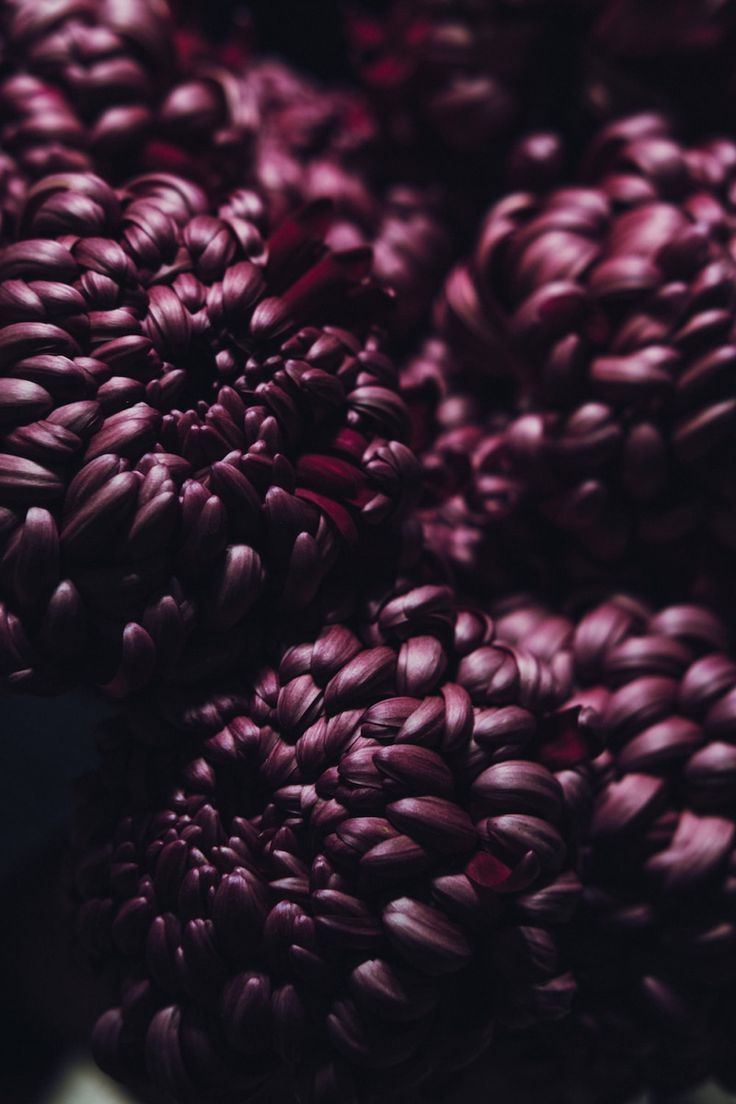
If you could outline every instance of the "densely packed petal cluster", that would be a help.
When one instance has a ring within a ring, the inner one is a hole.
[[[0,364],[2,549],[0,667],[4,684],[35,690],[47,683],[94,680],[120,696],[161,677],[192,680],[234,663],[260,640],[259,603],[271,622],[279,610],[291,615],[345,609],[363,574],[390,562],[394,537],[416,494],[418,465],[403,441],[408,420],[391,365],[374,325],[385,295],[369,280],[370,250],[331,251],[323,244],[330,211],[320,203],[270,229],[259,195],[240,189],[214,213],[200,189],[180,178],[162,175],[137,178],[118,194],[91,173],[46,178],[30,191],[22,218],[23,237],[0,253]]]
[[[279,659],[231,692],[178,709],[168,722],[148,714],[115,724],[108,735],[101,775],[88,789],[80,826],[81,855],[77,872],[80,931],[95,956],[119,966],[120,1004],[102,1016],[94,1036],[101,1065],[129,1083],[149,1083],[179,1099],[226,1101],[280,1083],[306,1101],[379,1100],[466,1065],[488,1046],[494,1021],[522,1024],[560,1017],[569,1006],[573,983],[558,963],[558,934],[579,898],[574,867],[578,837],[589,802],[587,758],[593,736],[577,708],[558,708],[569,688],[569,664],[504,642],[488,616],[458,608],[450,589],[428,585],[391,592],[370,605],[361,624],[336,624],[283,650]]]
[[[394,328],[401,333],[424,317],[451,257],[451,236],[442,223],[443,199],[440,189],[405,185],[375,185],[368,155],[375,138],[375,124],[359,94],[329,90],[275,62],[256,62],[227,66],[205,58],[189,77],[173,85],[159,108],[158,141],[147,146],[145,159],[148,169],[174,168],[200,181],[212,195],[236,186],[256,187],[265,198],[271,218],[277,221],[303,203],[329,197],[339,215],[329,240],[344,247],[370,243],[374,249],[374,271],[378,280],[395,291]]]
[[[4,0],[0,14],[4,74],[0,83],[0,146],[14,155],[25,173],[34,178],[58,171],[82,171],[105,165],[129,173],[128,157],[137,158],[139,148],[151,131],[156,105],[174,64],[172,50],[173,24],[166,0]]]
[[[245,173],[269,195],[273,215],[283,214],[297,199],[303,200],[314,163],[336,164],[345,172],[368,163],[368,153],[375,139],[375,123],[362,97],[353,91],[327,88],[280,62],[243,56],[229,60],[203,53],[194,57],[192,64],[169,85],[158,109],[156,140],[165,148],[148,152],[148,156],[164,156],[168,144],[171,157],[186,158],[187,171],[204,177],[209,189],[242,183]]]
[[[56,3],[27,0],[7,0],[1,13],[5,50],[5,73],[0,89],[0,131],[3,147],[13,152],[32,178],[54,171],[100,170],[130,176],[132,167],[161,168],[164,157],[174,161],[166,168],[194,170],[211,184],[222,174],[228,187],[243,182],[243,158],[254,144],[273,146],[287,154],[319,148],[342,154],[364,150],[374,127],[357,94],[323,90],[277,62],[252,62],[249,37],[235,26],[220,46],[202,39],[196,32],[197,23],[205,17],[200,5],[176,5],[176,19],[166,0],[66,0]]]
[[[733,236],[736,227],[733,191],[736,145],[724,138],[692,147],[681,146],[660,116],[635,116],[604,129],[586,153],[581,184],[553,189],[549,194],[515,193],[499,201],[486,217],[473,258],[450,275],[438,313],[440,326],[458,359],[468,393],[461,433],[481,441],[466,494],[468,526],[477,526],[472,514],[479,502],[482,527],[539,528],[539,552],[553,560],[555,543],[561,541],[564,565],[550,563],[561,579],[573,569],[579,576],[621,572],[652,586],[669,567],[681,594],[693,575],[705,588],[713,584],[712,558],[731,554],[735,544],[732,435],[736,417],[733,304],[736,293]],[[497,416],[505,403],[508,410],[505,429]]]
[[[354,238],[376,243],[376,275],[398,293],[397,326],[413,325],[424,314],[449,258],[450,240],[439,219],[441,204],[426,191],[393,186],[380,199],[362,172],[377,127],[358,93],[326,89],[277,62],[252,60],[249,44],[236,35],[217,48],[178,26],[164,0],[137,0],[133,5],[116,0],[71,0],[51,5],[31,0],[10,0],[3,15],[9,70],[0,84],[0,145],[15,157],[24,175],[34,179],[52,172],[93,170],[119,182],[135,171],[169,171],[192,178],[205,187],[212,201],[220,203],[236,187],[257,187],[267,201],[270,218],[276,223],[304,202],[330,194]]]
[[[732,1008],[736,981],[736,743],[736,663],[727,648],[725,625],[703,606],[671,606],[655,612],[631,598],[613,597],[587,613],[575,624],[556,618],[536,621],[525,613],[499,622],[498,629],[543,659],[551,647],[572,654],[574,688],[566,707],[593,711],[595,730],[606,748],[592,763],[595,794],[588,838],[583,847],[583,905],[565,931],[566,962],[575,976],[579,993],[571,1020],[548,1033],[537,1032],[532,1041],[542,1068],[567,1065],[576,1079],[595,1088],[589,1099],[625,1099],[638,1082],[672,1090],[686,1086],[718,1071],[718,1043],[726,1037],[722,1022],[725,1008]]]
[[[458,369],[458,361],[444,341],[432,337],[408,362],[401,373],[401,386],[411,417],[411,442],[422,463],[424,479],[419,515],[425,543],[460,589],[484,601],[533,583],[543,584],[547,593],[555,591],[560,573],[557,543],[530,512],[519,509],[526,488],[522,476],[512,470],[498,470],[497,451],[509,422],[509,390],[506,382],[493,380],[477,389]]]

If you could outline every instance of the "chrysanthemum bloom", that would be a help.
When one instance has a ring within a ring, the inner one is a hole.
[[[396,328],[412,327],[427,311],[451,258],[438,198],[420,189],[373,187],[366,174],[377,125],[360,94],[323,87],[277,62],[259,60],[242,34],[229,35],[226,44],[211,44],[190,27],[179,28],[164,0],[136,0],[132,6],[119,0],[69,0],[50,6],[27,0],[10,0],[5,11],[8,74],[0,84],[0,146],[16,157],[23,172],[33,180],[50,172],[90,170],[118,183],[137,172],[168,171],[196,180],[219,205],[235,187],[257,188],[265,200],[272,226],[311,199],[331,197],[355,244],[376,244],[375,276],[397,292]]]
[[[56,171],[77,171],[114,163],[130,174],[128,159],[150,130],[154,111],[172,67],[173,23],[165,0],[6,0],[0,12],[4,68],[0,89],[0,145],[15,156],[24,171],[34,178]]]
[[[526,488],[522,474],[498,469],[497,450],[511,418],[507,411],[514,397],[506,379],[477,382],[462,367],[445,342],[433,337],[408,361],[401,373],[401,391],[410,412],[411,428],[410,442],[421,462],[424,476],[419,513],[426,548],[438,559],[450,581],[475,599],[496,601],[499,595],[538,585],[549,595],[565,596],[566,575],[561,568],[560,543],[555,534],[528,511],[520,508]]]
[[[206,48],[171,82],[158,108],[155,140],[170,143],[179,156],[187,156],[193,171],[208,174],[207,186],[243,183],[243,172],[250,172],[269,193],[277,215],[293,204],[294,194],[303,197],[302,171],[315,160],[337,161],[343,168],[366,164],[368,153],[375,140],[376,124],[363,98],[356,92],[328,87],[291,69],[280,61],[244,56],[225,62],[218,53],[210,57]]]
[[[237,65],[214,64],[204,59],[187,78],[173,85],[159,107],[153,139],[143,152],[144,164],[157,170],[174,167],[200,180],[211,194],[236,186],[256,187],[265,198],[271,220],[279,220],[307,201],[330,198],[338,216],[327,240],[341,248],[370,243],[374,250],[374,273],[379,281],[397,293],[393,327],[402,335],[427,313],[452,256],[451,237],[443,224],[443,198],[439,189],[405,185],[388,186],[376,180],[370,153],[375,143],[376,122],[359,94],[324,87],[276,62],[255,60]]]
[[[571,1067],[582,1080],[599,1086],[589,1099],[622,1099],[611,1086],[622,1085],[621,1071],[658,1088],[676,1088],[699,1081],[719,1069],[714,1051],[723,1032],[724,1009],[733,1008],[736,994],[736,663],[727,648],[724,625],[703,606],[671,606],[655,612],[632,600],[618,596],[589,611],[575,626],[559,618],[555,652],[572,651],[575,689],[567,705],[585,712],[607,749],[593,762],[594,802],[582,867],[583,905],[564,935],[566,961],[579,985],[572,1020],[534,1038],[538,1062],[546,1061],[554,1078],[554,1062]],[[549,652],[549,619],[541,628],[524,610],[497,621],[498,630],[543,659]]]
[[[579,900],[574,865],[577,836],[587,811],[586,741],[568,741],[567,728],[578,715],[557,708],[568,687],[569,663],[538,661],[528,651],[502,643],[489,617],[458,608],[450,589],[425,584],[371,603],[363,621],[333,625],[291,646],[233,691],[176,710],[177,725],[140,712],[109,732],[101,777],[88,788],[79,823],[81,854],[77,875],[80,933],[99,962],[117,970],[121,1003],[102,1016],[95,1031],[95,1051],[104,1069],[133,1085],[151,1084],[178,1100],[242,1101],[281,1084],[288,1099],[323,1101],[384,1100],[463,1067],[486,1049],[495,1021],[525,1024],[565,1014],[572,982],[557,966],[557,933]]]
[[[735,548],[734,503],[736,392],[734,387],[736,272],[733,255],[736,144],[717,139],[691,149],[678,145],[664,121],[655,116],[638,116],[604,129],[588,151],[582,178],[593,182],[556,189],[547,194],[515,193],[496,203],[486,219],[472,260],[451,274],[439,312],[439,323],[463,369],[476,377],[473,424],[484,445],[473,458],[474,474],[468,500],[492,499],[492,526],[523,525],[558,534],[568,558],[582,561],[576,572],[633,571],[655,586],[671,567],[682,594],[688,578],[701,571],[707,586],[710,559]],[[498,378],[510,391],[509,409],[522,412],[501,433],[485,413],[496,405]],[[540,535],[539,551],[545,553],[550,540]]]
[[[143,176],[117,194],[97,176],[82,174],[48,178],[32,188],[22,218],[23,238],[0,253],[0,414],[0,501],[2,524],[0,668],[3,684],[34,689],[58,682],[96,681],[118,696],[161,677],[189,681],[231,664],[260,641],[259,610],[273,618],[347,609],[361,583],[391,561],[399,528],[417,493],[418,465],[404,443],[408,414],[397,392],[396,375],[373,324],[383,311],[385,295],[369,280],[370,250],[331,252],[323,244],[330,211],[321,203],[271,229],[258,194],[241,190],[214,213],[199,188],[175,176]]]
[[[732,60],[736,37],[736,4],[729,0],[595,0],[596,18],[582,52],[583,103],[594,115],[607,117],[644,108],[676,110],[679,118],[701,127],[703,119],[708,119],[708,126],[731,124],[735,89]]]

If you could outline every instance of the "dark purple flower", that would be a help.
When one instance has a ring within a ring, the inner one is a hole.
[[[589,611],[575,624],[512,606],[496,620],[497,631],[545,659],[552,648],[572,659],[573,693],[561,713],[577,710],[578,721],[607,746],[592,761],[594,795],[589,829],[583,830],[582,907],[562,933],[563,960],[579,985],[571,1019],[510,1045],[521,1049],[516,1061],[533,1061],[555,1084],[571,1076],[595,1099],[626,1100],[637,1084],[673,1091],[729,1068],[725,1057],[735,987],[733,899],[736,864],[736,762],[732,740],[736,710],[736,666],[727,651],[725,626],[706,607],[677,605],[654,613],[640,603],[618,596]],[[549,761],[543,747],[539,760]]]
[[[556,712],[571,689],[566,674],[516,645],[503,643],[488,616],[458,608],[450,589],[426,584],[372,602],[363,620],[333,625],[282,650],[277,663],[242,681],[237,695],[216,699],[170,698],[160,713],[137,711],[113,724],[106,737],[101,776],[86,789],[79,816],[77,880],[79,932],[95,960],[117,965],[122,982],[118,1006],[102,1016],[95,1033],[96,1053],[104,1068],[132,1085],[148,1083],[178,1099],[248,1097],[245,1085],[287,1083],[307,1100],[357,1099],[372,1100],[464,1067],[487,1048],[494,1023],[530,1024],[566,1013],[573,983],[558,967],[558,930],[570,921],[580,889],[574,870],[577,837],[587,814],[587,803],[568,803],[564,774],[574,774],[585,790],[588,770],[580,758],[567,760],[559,776],[541,760],[556,731]],[[478,676],[492,652],[515,667],[504,705],[492,705],[496,692]],[[526,719],[489,741],[489,721],[515,708]],[[540,673],[532,689],[522,672],[532,666]]]
[[[441,404],[435,415],[441,432],[423,460],[434,491],[428,516],[432,541],[470,579],[536,578],[563,588],[568,579],[645,585],[669,596],[691,593],[711,599],[729,591],[729,563],[736,538],[732,522],[734,456],[731,440],[736,408],[731,369],[734,349],[733,310],[736,280],[731,241],[736,225],[731,195],[736,146],[723,139],[692,147],[680,145],[663,119],[650,115],[631,118],[603,129],[586,152],[579,183],[544,193],[514,193],[497,202],[485,219],[473,257],[449,277],[437,314],[456,365],[440,390]],[[426,407],[433,357],[431,349],[410,373]]]
[[[239,190],[215,211],[197,186],[169,174],[145,175],[118,192],[90,173],[49,177],[31,188],[21,219],[22,238],[0,253],[0,464],[2,637],[0,667],[4,684],[30,689],[78,679],[99,681],[113,696],[125,696],[153,680],[197,680],[237,661],[259,643],[265,622],[349,607],[352,593],[399,550],[399,529],[415,498],[420,472],[404,442],[409,422],[392,365],[376,327],[386,297],[370,278],[370,249],[330,250],[324,241],[332,220],[328,202],[317,202],[272,228],[258,192]]]
[[[107,164],[124,165],[151,130],[155,105],[172,68],[173,21],[166,0],[96,0],[92,4],[68,0],[50,6],[33,0],[11,0],[4,5],[1,22],[5,68],[0,88],[2,146],[16,157],[23,170],[34,178],[58,171],[81,171]]]
[[[339,214],[332,233],[340,248],[376,243],[376,277],[397,292],[397,326],[413,326],[426,311],[449,261],[449,238],[441,223],[441,200],[428,189],[391,187],[379,198],[367,178],[372,165],[367,155],[375,136],[375,120],[358,94],[324,88],[279,63],[254,58],[247,35],[237,29],[221,47],[204,40],[196,29],[196,12],[170,11],[166,0],[138,0],[132,5],[113,0],[81,5],[73,0],[55,6],[51,13],[26,0],[8,3],[4,26],[8,63],[0,91],[2,145],[32,180],[53,172],[94,171],[117,183],[135,172],[166,171],[196,179],[218,203],[238,187],[256,188],[266,202],[273,225],[312,199],[331,198]]]
[[[375,120],[359,93],[330,89],[294,72],[281,63],[251,59],[228,65],[205,58],[195,70],[172,84],[159,109],[153,139],[142,153],[146,168],[158,170],[169,167],[202,181],[210,192],[240,186],[256,187],[265,199],[271,219],[278,221],[306,202],[329,198],[338,214],[328,239],[337,249],[369,244],[374,248],[375,273],[380,283],[395,290],[394,326],[400,334],[417,323],[427,311],[451,258],[451,236],[443,224],[444,202],[440,188],[384,184],[375,180]]]

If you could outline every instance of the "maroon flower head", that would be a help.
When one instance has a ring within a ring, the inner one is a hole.
[[[244,651],[258,644],[263,621],[346,609],[362,582],[391,561],[400,526],[416,495],[419,467],[404,442],[409,420],[376,323],[386,298],[370,279],[370,250],[329,251],[324,240],[330,221],[329,205],[319,203],[271,228],[259,194],[240,189],[218,210],[211,210],[201,189],[183,179],[159,174],[136,179],[118,194],[91,173],[47,178],[31,189],[21,220],[22,238],[0,253],[0,389],[1,625],[0,668],[4,684],[30,688],[93,679],[119,697],[159,678],[189,681],[238,662]]]
[[[572,654],[574,691],[566,704],[567,715],[587,718],[606,748],[592,763],[594,796],[589,835],[583,847],[583,906],[565,932],[565,962],[576,977],[578,992],[571,1020],[550,1032],[533,1035],[537,1062],[544,1054],[552,1080],[565,1066],[583,1083],[598,1085],[590,1099],[623,1099],[613,1088],[629,1078],[663,1089],[678,1089],[717,1072],[717,1047],[723,1036],[721,1007],[732,1007],[736,981],[734,902],[736,863],[736,664],[727,648],[725,626],[708,610],[699,606],[671,606],[655,612],[630,598],[614,597],[584,615],[575,625],[558,617],[555,638],[546,624],[516,611],[496,621],[498,630],[541,658],[553,647],[561,655]],[[561,747],[569,747],[580,735],[573,726],[561,734]]]
[[[500,468],[498,457],[510,419],[507,409],[514,399],[506,379],[483,381],[478,386],[464,371],[446,342],[433,337],[404,365],[400,385],[411,416],[411,443],[423,466],[423,491],[418,514],[426,547],[461,590],[475,599],[496,601],[500,595],[527,587],[532,583],[543,587],[547,594],[559,593],[567,580],[560,568],[561,552],[556,534],[543,526],[528,508],[522,509],[528,490],[523,474],[506,465]]]
[[[112,164],[123,167],[122,172],[130,172],[129,160],[152,126],[154,109],[173,64],[172,48],[173,26],[167,0],[62,0],[52,3],[36,0],[7,0],[0,15],[5,65],[0,90],[2,148],[14,154],[25,173],[34,178],[56,171],[76,171]]]
[[[133,1085],[149,1084],[179,1100],[247,1100],[258,1090],[283,1086],[287,1098],[321,1101],[377,1100],[404,1093],[471,1063],[488,1046],[494,1022],[525,1024],[565,1014],[572,982],[557,966],[558,933],[577,904],[579,886],[573,869],[577,837],[588,810],[586,746],[561,747],[559,705],[569,690],[569,664],[543,660],[499,637],[489,617],[458,607],[450,589],[426,584],[371,602],[362,621],[332,625],[288,647],[237,690],[169,710],[169,721],[148,712],[116,723],[107,737],[101,776],[88,787],[79,820],[79,931],[95,958],[118,969],[120,1003],[102,1016],[95,1031],[95,1051],[104,1068]]]
[[[176,21],[165,0],[137,0],[132,6],[117,0],[71,0],[54,6],[11,0],[6,10],[7,75],[0,83],[0,140],[30,180],[55,172],[90,170],[117,184],[136,173],[169,172],[195,180],[218,205],[237,188],[257,189],[265,202],[271,226],[313,199],[331,198],[339,214],[343,240],[376,246],[376,277],[397,292],[396,329],[412,327],[426,314],[450,260],[450,240],[441,220],[443,198],[428,189],[374,186],[370,178],[376,168],[370,155],[376,136],[376,121],[359,93],[325,87],[278,62],[259,60],[242,28],[219,47],[197,33],[184,10],[176,9]]]
[[[451,237],[443,224],[443,196],[438,188],[379,184],[372,181],[376,123],[360,94],[324,87],[277,62],[256,60],[231,66],[205,59],[187,78],[173,85],[160,107],[154,139],[142,153],[147,168],[174,168],[201,181],[210,193],[237,186],[256,187],[265,199],[271,219],[278,221],[308,201],[329,198],[338,214],[328,240],[340,249],[369,244],[374,248],[374,271],[378,281],[397,292],[393,326],[400,334],[420,321],[427,312],[451,259]]]
[[[733,191],[736,145],[715,139],[696,147],[682,147],[662,118],[637,116],[603,129],[589,148],[583,165],[582,183],[554,189],[547,194],[515,193],[499,201],[486,217],[473,258],[450,275],[438,313],[439,324],[466,374],[474,376],[473,431],[483,437],[483,454],[471,457],[476,471],[469,493],[470,510],[490,493],[495,505],[489,524],[501,533],[536,527],[542,554],[561,541],[564,565],[551,567],[563,579],[574,559],[576,575],[616,572],[656,586],[658,578],[695,578],[704,592],[718,578],[711,561],[732,554],[736,539],[732,520],[736,399],[731,368],[736,351],[733,317],[736,283],[732,241],[736,225]],[[505,431],[485,411],[498,409],[498,386],[505,388],[511,416]],[[494,485],[512,489],[499,497]]]
[[[273,216],[282,215],[304,196],[304,175],[315,162],[335,162],[344,169],[366,166],[375,138],[376,124],[362,97],[354,91],[329,88],[277,61],[245,56],[228,61],[207,51],[194,58],[170,84],[158,108],[153,145],[144,155],[154,159],[163,156],[168,143],[171,157],[186,159],[193,173],[205,174],[208,188],[244,183],[244,172],[268,194]]]

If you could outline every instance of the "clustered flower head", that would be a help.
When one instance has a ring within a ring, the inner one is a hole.
[[[37,179],[53,172],[94,170],[117,182],[129,179],[133,171],[168,171],[198,181],[213,202],[222,203],[233,189],[246,186],[260,190],[274,224],[311,199],[332,197],[354,242],[376,245],[375,276],[397,292],[396,324],[402,327],[418,323],[438,286],[451,247],[440,218],[443,198],[432,189],[391,185],[379,199],[368,179],[368,155],[377,127],[361,96],[349,90],[331,90],[277,62],[254,59],[247,34],[233,34],[219,47],[201,40],[193,26],[178,26],[165,0],[71,0],[51,5],[33,0],[10,0],[0,17],[9,63],[0,85],[0,146],[17,160],[14,176]],[[6,206],[0,186],[0,214]],[[10,219],[18,204],[8,202]]]
[[[733,187],[736,145],[724,139],[683,147],[662,117],[645,114],[605,127],[588,148],[579,182],[543,193],[517,192],[497,202],[485,219],[473,257],[450,275],[438,311],[439,326],[459,364],[468,397],[458,432],[483,442],[470,458],[473,469],[463,505],[449,504],[453,521],[464,508],[466,525],[479,530],[480,547],[519,529],[538,529],[538,554],[549,557],[560,577],[620,576],[651,584],[672,565],[675,587],[694,576],[704,590],[714,584],[713,561],[731,554],[736,538],[733,522],[733,434],[736,400],[733,384],[735,267]]]
[[[174,84],[159,108],[158,142],[148,145],[144,158],[148,169],[174,169],[200,181],[210,193],[244,184],[259,190],[273,220],[279,220],[307,201],[329,198],[335,206],[336,218],[327,240],[342,248],[370,244],[373,249],[373,270],[377,280],[396,293],[392,327],[401,333],[423,320],[451,257],[451,240],[442,220],[444,202],[441,188],[406,184],[377,184],[371,177],[369,152],[376,141],[376,125],[361,96],[352,92],[327,90],[276,61],[229,65],[204,57],[189,77]]]
[[[571,619],[516,600],[507,601],[495,621],[497,633],[542,661],[556,655],[559,670],[569,656],[569,693],[560,713],[577,710],[605,750],[591,746],[594,799],[582,833],[580,875],[583,888],[580,906],[558,933],[563,962],[577,985],[570,1016],[516,1033],[500,1025],[495,1041],[473,1069],[463,1100],[481,1098],[484,1091],[502,1093],[513,1083],[515,1100],[542,1100],[557,1104],[575,1100],[625,1104],[649,1088],[667,1098],[712,1076],[733,1088],[734,967],[733,876],[736,869],[732,722],[729,717],[736,686],[736,665],[726,642],[726,625],[704,606],[671,606],[655,611],[636,598],[617,595]]]
[[[607,1025],[620,1006],[630,1018],[620,1045],[630,1048],[634,1036],[646,1079],[664,1084],[698,1080],[709,1071],[710,1052],[721,1028],[714,1008],[719,991],[734,997],[736,930],[733,909],[736,839],[734,755],[734,702],[736,667],[725,647],[725,628],[706,608],[674,606],[655,613],[612,600],[585,618],[575,632],[574,649],[585,701],[599,698],[607,750],[594,764],[598,794],[592,820],[590,849],[585,865],[586,887],[579,931],[580,978],[595,996],[600,1035],[616,1038]],[[593,933],[605,930],[621,966],[614,972]],[[622,686],[622,668],[629,676]]]
[[[495,1023],[526,1024],[559,1017],[568,1010],[574,984],[557,957],[558,932],[577,903],[576,848],[589,798],[587,758],[597,738],[577,707],[561,708],[569,684],[569,665],[506,642],[489,616],[459,606],[448,587],[408,585],[370,603],[360,620],[326,627],[314,637],[301,638],[235,690],[162,715],[123,719],[108,732],[101,776],[87,788],[79,823],[79,929],[92,954],[117,967],[121,1002],[102,1016],[95,1030],[95,1049],[102,1066],[130,1083],[147,1082],[179,1099],[243,1099],[258,1087],[282,1085],[305,1100],[379,1100],[462,1068],[487,1049]],[[537,634],[550,648],[557,632],[554,620]],[[514,615],[540,619],[533,606]]]
[[[84,171],[102,165],[118,171],[136,153],[151,131],[159,98],[175,63],[172,52],[173,20],[165,0],[4,0],[0,13],[3,71],[0,83],[0,143],[30,177],[37,178],[58,171]]]
[[[259,638],[258,602],[269,616],[342,608],[363,567],[390,560],[391,536],[410,507],[417,485],[417,464],[403,440],[408,420],[380,334],[373,328],[385,295],[369,280],[370,250],[331,251],[323,245],[330,210],[318,203],[271,229],[258,194],[241,189],[214,212],[199,188],[176,176],[142,176],[117,193],[92,173],[49,177],[30,190],[22,219],[22,238],[0,253],[0,347],[3,424],[0,448],[0,504],[2,508],[2,673],[4,684],[37,689],[48,679],[93,679],[122,696],[157,678],[199,678],[236,661]]]
[[[706,607],[682,604],[653,611],[638,600],[616,595],[583,615],[576,623],[558,617],[557,650],[572,657],[572,691],[565,708],[591,711],[604,751],[592,760],[594,796],[589,828],[581,851],[582,906],[564,932],[564,960],[578,984],[573,1016],[548,1032],[539,1031],[521,1044],[520,1061],[536,1061],[544,1077],[576,1080],[590,1089],[591,1099],[628,1100],[638,1084],[669,1090],[695,1084],[718,1069],[718,1049],[728,1052],[732,1017],[724,1024],[724,1009],[732,1009],[736,991],[734,898],[736,867],[736,664],[727,646],[726,626]],[[500,631],[541,658],[546,654],[534,619],[524,613],[498,623]]]

